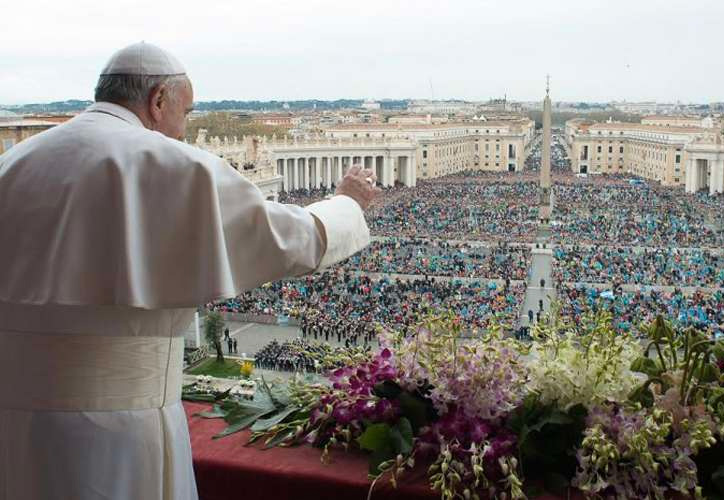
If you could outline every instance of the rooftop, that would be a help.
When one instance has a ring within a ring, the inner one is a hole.
[[[58,123],[51,121],[32,119],[24,119],[15,119],[7,121],[0,121],[0,127],[3,128],[28,127],[51,127],[57,125]]]
[[[699,127],[685,127],[669,126],[651,125],[636,123],[614,122],[612,123],[583,123],[577,124],[581,131],[611,130],[630,131],[645,131],[657,133],[682,133],[699,134],[708,129],[703,129]]]
[[[461,122],[433,124],[422,123],[398,124],[385,123],[379,124],[371,124],[367,123],[359,124],[344,124],[327,127],[331,130],[377,130],[382,129],[386,130],[411,129],[440,129],[438,130],[457,128],[477,129],[486,128],[503,127],[528,122],[528,119],[519,119],[517,120],[503,120],[472,122]]]

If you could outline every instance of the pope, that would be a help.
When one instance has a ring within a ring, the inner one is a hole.
[[[99,499],[178,500],[197,499],[187,425],[180,399],[184,332],[198,305],[234,296],[273,280],[310,273],[344,259],[367,245],[370,239],[363,212],[378,192],[373,172],[351,167],[330,199],[303,208],[266,201],[259,189],[222,159],[182,142],[186,118],[193,104],[193,88],[183,66],[173,55],[151,44],[139,43],[116,52],[101,72],[95,91],[95,104],[68,122],[21,142],[0,157],[0,419],[0,500]]]

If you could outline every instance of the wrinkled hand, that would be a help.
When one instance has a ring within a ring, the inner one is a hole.
[[[370,203],[381,191],[375,184],[377,178],[374,172],[368,169],[363,169],[358,164],[349,168],[347,172],[337,188],[335,194],[349,196],[357,202],[363,210],[367,209]]]

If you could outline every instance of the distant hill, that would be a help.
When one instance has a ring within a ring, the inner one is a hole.
[[[4,109],[15,113],[22,114],[49,113],[66,113],[82,111],[93,103],[92,101],[74,100],[68,100],[66,101],[62,101],[47,103],[39,103],[16,105],[0,105],[0,109]]]
[[[199,102],[195,103],[195,109],[203,111],[241,110],[260,111],[295,111],[316,109],[317,110],[333,110],[349,108],[359,108],[363,104],[364,100],[358,99],[341,99],[331,101],[319,100],[273,101],[250,101],[228,100]],[[406,109],[409,100],[381,100],[380,103],[382,109]]]
[[[316,109],[317,110],[334,110],[348,108],[360,108],[364,100],[358,99],[340,99],[331,101],[319,100],[273,101],[251,101],[229,100],[196,102],[194,106],[196,110],[204,111],[242,110],[259,111],[295,111]],[[15,105],[0,105],[0,108],[20,114],[43,113],[62,113],[79,112],[91,105],[93,101],[73,100],[56,102]],[[409,100],[380,100],[381,108],[389,110],[406,108]]]

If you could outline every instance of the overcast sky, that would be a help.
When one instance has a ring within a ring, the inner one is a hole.
[[[90,98],[99,71],[114,50],[141,40],[159,45],[175,54],[185,65],[194,84],[196,100],[238,99],[242,100],[368,98],[456,98],[476,100],[504,96],[514,100],[535,100],[543,97],[546,72],[551,74],[553,100],[644,100],[698,102],[724,101],[724,0],[573,0],[356,0],[289,0],[198,0],[191,2],[159,0],[86,0],[58,1],[18,0],[5,7],[0,18],[0,103],[7,104]]]

